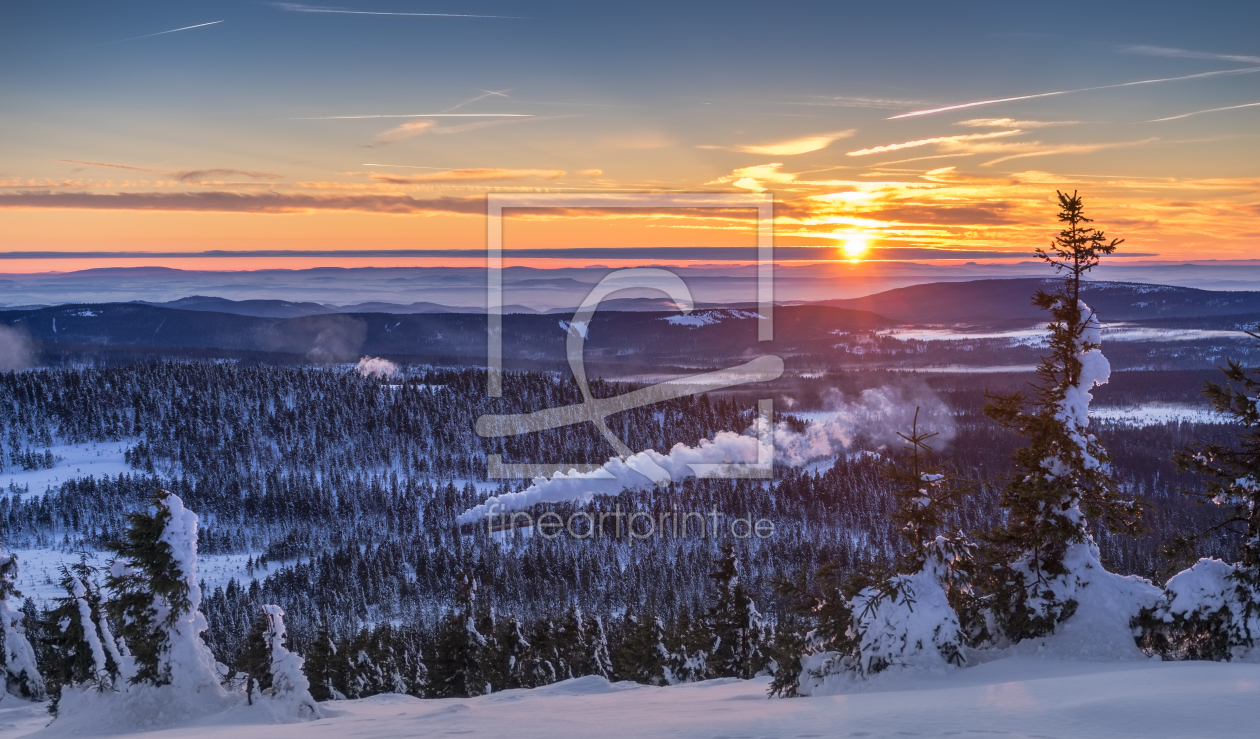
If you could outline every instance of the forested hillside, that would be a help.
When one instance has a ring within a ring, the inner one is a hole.
[[[268,367],[218,362],[160,362],[112,368],[49,369],[0,375],[5,470],[31,465],[59,444],[125,441],[132,473],[117,477],[69,479],[49,491],[12,489],[0,501],[0,538],[7,546],[99,550],[122,535],[126,512],[142,509],[157,488],[167,487],[202,517],[199,546],[202,555],[243,554],[258,562],[258,578],[207,591],[208,642],[222,662],[233,663],[261,603],[279,603],[288,615],[292,643],[300,653],[340,644],[337,690],[360,694],[394,689],[367,673],[407,671],[400,664],[432,663],[446,616],[468,606],[462,577],[479,583],[477,612],[490,630],[518,627],[538,645],[563,640],[564,620],[599,618],[616,665],[632,671],[634,639],[664,639],[672,653],[685,648],[696,615],[706,612],[716,596],[712,579],[723,544],[734,544],[746,589],[771,624],[784,613],[772,584],[833,561],[844,567],[890,560],[900,546],[878,457],[861,454],[881,445],[859,437],[830,464],[778,468],[774,482],[693,479],[649,492],[627,492],[583,506],[585,510],[699,511],[774,522],[772,538],[581,539],[490,535],[486,524],[458,527],[454,517],[492,493],[521,488],[525,483],[484,481],[486,454],[501,453],[506,461],[604,462],[613,452],[589,424],[501,439],[476,437],[469,422],[483,413],[513,413],[578,402],[582,398],[570,378],[546,373],[513,374],[503,399],[486,399],[482,371],[419,369],[395,378],[366,377],[349,369]],[[1171,453],[1193,439],[1227,439],[1229,426],[1181,424],[1103,427],[1121,485],[1156,504],[1148,534],[1137,540],[1098,534],[1105,561],[1117,571],[1152,575],[1163,566],[1155,550],[1201,515],[1177,495]],[[1015,439],[980,414],[984,389],[1019,385],[1017,375],[935,379],[925,391],[950,407],[953,441],[948,450],[961,474],[980,483],[952,522],[967,530],[996,524],[995,481],[1005,472]],[[609,424],[632,448],[666,449],[748,426],[753,388],[742,396],[688,398],[618,414]],[[1198,375],[1156,377],[1146,384],[1138,372],[1111,388],[1119,402],[1160,398],[1185,402],[1193,397]],[[843,394],[921,380],[874,372],[817,379],[812,398],[830,387]],[[373,667],[350,671],[344,650],[365,654]],[[596,381],[595,396],[615,395],[632,387]],[[408,692],[432,690],[413,674]],[[538,508],[569,514],[571,503]],[[790,428],[805,422],[780,414]],[[34,602],[26,610],[39,622]]]

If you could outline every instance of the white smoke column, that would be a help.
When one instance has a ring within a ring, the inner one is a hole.
[[[921,382],[867,389],[851,399],[833,387],[825,396],[826,411],[798,414],[808,421],[803,432],[795,432],[784,422],[777,423],[775,431],[776,460],[792,466],[799,466],[818,459],[837,456],[860,439],[877,448],[895,447],[904,442],[897,434],[909,432],[915,421],[917,411],[919,431],[938,434],[927,442],[936,451],[942,450],[952,441],[955,431],[951,411],[946,404]]]
[[[355,369],[364,377],[389,378],[396,376],[399,372],[399,367],[393,362],[384,358],[363,356],[358,363]]]
[[[0,372],[6,371],[27,369],[35,364],[35,353],[33,344],[25,333],[7,326],[0,326]]]
[[[775,460],[796,467],[815,460],[837,456],[853,444],[859,437],[882,448],[902,441],[896,433],[910,431],[918,412],[919,430],[939,434],[928,443],[938,451],[951,441],[955,432],[949,407],[922,383],[864,390],[852,401],[833,388],[827,395],[828,410],[818,414],[818,420],[810,420],[803,432],[795,432],[784,422],[775,425],[773,437]],[[624,490],[648,489],[654,484],[647,469],[653,464],[666,471],[675,483],[689,476],[708,476],[702,465],[744,463],[765,458],[768,454],[750,428],[747,433],[719,432],[713,440],[702,439],[696,448],[677,443],[666,456],[650,449],[625,459],[613,458],[593,472],[562,471],[549,478],[536,478],[525,491],[495,496],[461,514],[457,520],[464,524],[508,512],[523,510],[539,503],[586,502],[597,496],[612,496]]]
[[[598,495],[616,495],[623,490],[646,489],[654,485],[652,478],[640,470],[654,464],[668,473],[672,481],[677,482],[689,476],[705,475],[709,468],[701,466],[753,462],[766,457],[770,449],[763,449],[757,437],[720,431],[712,440],[704,439],[695,447],[677,443],[666,456],[650,449],[624,459],[614,458],[595,471],[584,473],[573,470],[558,473],[550,478],[536,478],[531,486],[523,491],[493,497],[458,516],[459,523],[471,523],[486,517],[523,509],[541,503],[569,501],[586,502]]]

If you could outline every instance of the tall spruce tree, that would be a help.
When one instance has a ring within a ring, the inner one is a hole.
[[[1235,535],[1239,543],[1230,562],[1204,558],[1170,579],[1159,603],[1139,616],[1143,647],[1166,657],[1216,660],[1242,658],[1260,648],[1260,371],[1246,368],[1232,358],[1223,369],[1226,384],[1207,382],[1203,393],[1215,411],[1229,417],[1242,427],[1235,444],[1207,443],[1189,447],[1174,455],[1179,470],[1197,473],[1206,484],[1185,489],[1186,494],[1203,504],[1217,505],[1222,513],[1209,529],[1182,537],[1168,552],[1175,559],[1187,559],[1202,538],[1223,530]]]
[[[710,608],[708,616],[713,638],[709,667],[715,676],[751,679],[765,664],[766,658],[762,651],[763,629],[762,618],[741,578],[741,566],[730,543],[722,545],[718,569],[710,574],[717,591],[716,600]]]
[[[628,608],[621,624],[622,640],[613,653],[613,662],[618,678],[650,685],[662,685],[666,683],[665,672],[669,655],[665,643],[665,630],[660,618],[655,615],[655,603],[649,603],[644,611],[635,616]]]
[[[690,608],[684,606],[680,611],[671,629],[667,643],[669,650],[667,665],[666,680],[671,684],[700,681],[710,677],[709,660],[709,652],[713,645],[713,636],[709,625],[704,618],[693,618]]]
[[[306,671],[311,684],[311,694],[316,701],[345,700],[343,677],[336,661],[338,649],[329,631],[327,622],[323,621],[320,626],[314,639],[311,643],[307,654]]]
[[[1049,313],[1048,354],[1042,357],[1032,391],[989,396],[985,414],[1028,440],[1013,456],[1016,469],[1002,489],[1001,502],[1007,513],[1004,525],[986,534],[986,587],[997,633],[990,637],[1013,641],[1045,635],[1075,612],[1078,593],[1088,569],[1100,569],[1098,549],[1086,526],[1089,518],[1102,520],[1112,531],[1136,531],[1141,511],[1135,501],[1122,498],[1108,470],[1108,454],[1088,428],[1090,389],[1108,381],[1111,367],[1100,351],[1101,325],[1097,316],[1081,298],[1083,280],[1105,255],[1114,253],[1122,240],[1107,240],[1103,232],[1090,226],[1080,195],[1058,193],[1062,229],[1048,249],[1037,249],[1036,255],[1065,277],[1055,292],[1037,290],[1031,302]]]
[[[771,695],[813,695],[833,676],[848,674],[866,676],[894,667],[916,666],[937,669],[963,663],[961,622],[955,607],[971,602],[970,577],[973,570],[972,546],[964,534],[944,535],[942,529],[971,487],[933,459],[933,451],[927,442],[936,435],[920,431],[918,409],[909,433],[897,433],[906,443],[900,454],[890,453],[881,474],[890,483],[896,508],[890,515],[905,543],[893,566],[869,565],[845,576],[834,563],[820,570],[819,579],[824,585],[819,595],[802,583],[779,583],[779,592],[788,601],[790,617],[816,621],[818,627],[803,637],[779,633],[775,647],[776,672],[770,688]]]
[[[493,666],[493,634],[483,634],[478,629],[477,581],[470,572],[460,573],[460,597],[456,608],[446,616],[439,629],[435,650],[434,662],[431,666],[430,693],[436,697],[474,697],[487,693],[491,688],[489,671]]]
[[[259,698],[263,691],[268,691],[272,687],[271,670],[271,648],[268,632],[270,628],[270,620],[266,611],[259,611],[251,623],[251,627],[246,636],[244,645],[234,664],[235,670],[245,676],[245,688],[248,702],[252,704]]]
[[[126,647],[135,667],[129,683],[159,686],[178,683],[197,691],[220,689],[215,662],[201,635],[208,625],[200,612],[201,592],[196,573],[198,519],[173,492],[160,491],[153,496],[149,509],[128,514],[129,527],[121,540],[110,545],[116,556],[110,566],[106,586],[114,596],[105,606],[113,623],[117,624],[117,636]]]
[[[73,686],[90,686],[101,691],[112,690],[129,663],[117,648],[104,612],[105,598],[98,583],[99,569],[88,563],[88,555],[84,552],[77,563],[61,566],[61,586],[67,594],[55,600],[56,605],[44,614],[45,652],[51,657],[44,668],[49,696],[53,698],[49,711],[56,714],[57,705],[63,688]]]
[[[940,667],[963,664],[963,633],[954,604],[970,598],[971,544],[961,532],[947,537],[942,531],[948,515],[954,511],[970,486],[931,460],[933,452],[927,441],[936,435],[919,431],[917,408],[910,434],[897,433],[906,443],[902,453],[886,462],[882,476],[893,484],[893,498],[898,506],[890,517],[898,526],[906,545],[892,572],[879,572],[852,598],[854,654],[849,666],[861,675],[869,675],[894,666]]]

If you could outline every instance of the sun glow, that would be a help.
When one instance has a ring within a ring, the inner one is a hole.
[[[850,259],[855,260],[864,255],[868,248],[867,240],[863,237],[849,237],[841,247],[845,256]]]

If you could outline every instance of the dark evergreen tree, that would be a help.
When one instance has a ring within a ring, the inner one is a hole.
[[[270,620],[266,612],[260,611],[253,621],[246,637],[245,644],[234,665],[236,671],[244,675],[246,693],[248,702],[252,704],[257,700],[263,691],[268,691],[272,687],[271,668],[271,647],[268,635],[270,628]]]
[[[472,697],[484,694],[491,688],[486,670],[494,665],[491,657],[493,653],[492,642],[477,629],[477,581],[469,572],[460,574],[460,599],[458,605],[442,622],[435,646],[433,663],[430,667],[429,692],[435,697],[467,696]]]
[[[709,610],[708,619],[713,638],[709,667],[716,677],[752,678],[765,664],[766,658],[762,651],[763,629],[762,618],[741,578],[740,561],[729,543],[722,547],[717,571],[710,574],[717,591],[716,600]]]
[[[311,693],[313,698],[318,701],[345,699],[344,675],[339,668],[340,666],[336,661],[338,651],[337,646],[331,636],[326,621],[320,627],[307,652],[306,671],[311,684]]]
[[[1134,501],[1122,498],[1108,470],[1108,454],[1087,427],[1091,388],[1108,380],[1110,369],[1100,350],[1101,326],[1096,315],[1081,299],[1083,279],[1105,255],[1113,254],[1122,240],[1109,240],[1084,215],[1081,197],[1059,193],[1061,231],[1048,250],[1038,249],[1036,255],[1066,277],[1056,292],[1037,290],[1032,303],[1050,313],[1048,352],[1040,362],[1033,391],[993,395],[984,413],[1028,440],[1013,456],[1016,468],[1002,491],[1001,502],[1006,510],[1006,523],[987,534],[985,587],[998,633],[990,636],[1015,641],[1047,634],[1076,611],[1076,594],[1088,569],[1101,569],[1097,547],[1087,528],[1087,518],[1101,519],[1112,531],[1136,531],[1140,510]]]
[[[212,656],[201,638],[200,589],[195,580],[197,516],[185,507],[179,497],[167,491],[160,491],[152,497],[149,509],[128,514],[129,526],[122,539],[110,545],[116,556],[110,566],[106,585],[113,596],[106,605],[107,614],[117,626],[117,635],[134,661],[134,672],[128,682],[161,686],[177,681],[196,689],[219,683]]]
[[[714,640],[713,633],[705,618],[693,619],[690,608],[683,607],[670,630],[668,642],[667,681],[671,683],[679,683],[700,681],[710,677],[709,660],[709,652],[712,648]]]
[[[1233,419],[1242,428],[1234,444],[1214,443],[1199,444],[1180,451],[1175,457],[1179,470],[1197,473],[1207,484],[1184,491],[1199,503],[1217,506],[1222,512],[1209,529],[1181,537],[1168,551],[1174,560],[1184,560],[1207,535],[1223,530],[1233,534],[1238,542],[1230,563],[1206,558],[1168,580],[1165,597],[1153,608],[1145,610],[1137,619],[1143,633],[1140,641],[1146,649],[1166,657],[1221,660],[1245,657],[1260,645],[1260,399],[1260,372],[1246,369],[1232,358],[1222,370],[1227,383],[1206,382],[1204,394],[1214,410]]]
[[[529,663],[529,656],[532,645],[523,634],[521,622],[515,616],[499,619],[496,640],[498,648],[495,658],[495,670],[494,683],[500,689],[527,687],[525,671]]]
[[[654,609],[650,603],[648,608],[642,615],[634,616],[627,610],[621,625],[622,640],[613,654],[613,662],[618,678],[650,685],[664,685],[665,673],[669,654],[664,642],[665,636],[663,625],[659,617],[654,615]]]
[[[98,583],[99,569],[89,564],[87,554],[81,554],[79,562],[61,566],[61,586],[67,594],[54,600],[55,606],[43,615],[44,652],[48,657],[43,670],[51,700],[50,711],[55,714],[62,689],[71,686],[90,686],[101,691],[112,690],[120,676],[123,659],[117,648],[104,613],[105,600]]]

